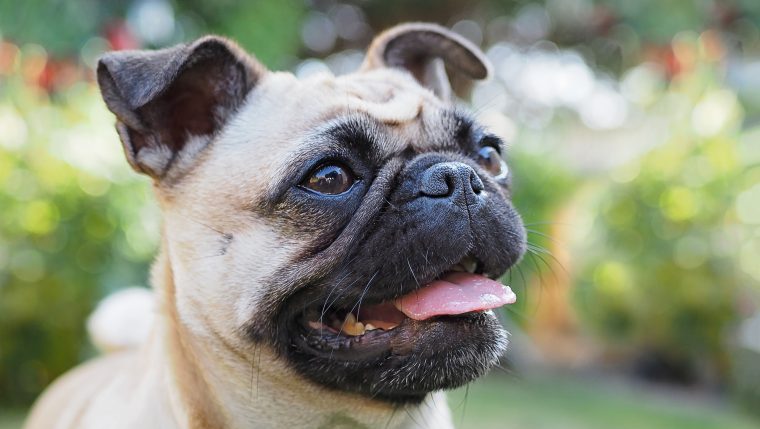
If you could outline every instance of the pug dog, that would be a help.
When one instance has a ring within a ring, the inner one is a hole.
[[[411,23],[389,29],[374,39],[358,72],[341,76],[321,75],[300,79],[287,72],[271,72],[227,39],[213,36],[158,51],[125,51],[106,54],[97,65],[97,80],[107,107],[116,115],[118,133],[130,166],[151,177],[163,215],[161,249],[151,273],[158,306],[151,334],[139,348],[101,357],[66,374],[43,395],[32,412],[26,428],[453,428],[443,391],[469,383],[495,365],[507,346],[507,335],[492,310],[515,301],[512,291],[497,280],[523,255],[527,240],[521,220],[510,201],[510,173],[503,159],[504,144],[462,108],[455,106],[446,69],[471,79],[486,79],[491,68],[484,54],[469,41],[436,24]]]

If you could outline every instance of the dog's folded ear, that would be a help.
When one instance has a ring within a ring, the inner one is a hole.
[[[463,37],[437,24],[425,23],[409,23],[393,27],[383,32],[374,39],[368,50],[361,71],[387,67],[406,69],[424,86],[429,88],[442,99],[447,100],[451,97],[451,85],[446,72],[446,66],[453,70],[462,74],[471,79],[487,79],[491,73],[491,64],[479,48]]]
[[[133,168],[156,179],[162,179],[178,160],[187,161],[201,149],[241,105],[267,69],[232,42],[219,37],[208,36],[189,44],[153,51],[119,51],[106,54],[100,59],[97,69],[97,79],[104,99],[108,107],[117,117],[117,128],[128,160]]]

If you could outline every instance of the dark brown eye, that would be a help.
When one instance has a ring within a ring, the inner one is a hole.
[[[303,182],[301,186],[318,193],[326,195],[337,195],[348,191],[356,180],[349,170],[339,165],[333,164],[328,165],[324,165],[318,168]]]
[[[508,167],[501,157],[500,153],[492,146],[483,146],[478,152],[478,161],[480,165],[497,178],[503,178],[507,176],[508,172]]]

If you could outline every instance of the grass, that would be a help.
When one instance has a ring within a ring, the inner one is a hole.
[[[449,394],[449,401],[458,429],[610,429],[751,429],[760,428],[760,423],[739,411],[724,404],[691,394],[680,393],[651,386],[645,388],[610,383],[606,381],[564,378],[548,378],[523,380],[501,376],[488,378],[471,385],[469,390],[459,389]]]
[[[25,416],[25,412],[21,410],[14,410],[0,409],[0,429],[17,429],[21,428]]]
[[[449,403],[453,411],[455,423],[459,429],[699,429],[756,429],[760,426],[759,422],[727,405],[701,397],[650,386],[633,386],[591,378],[587,379],[556,377],[518,379],[501,376],[491,376],[470,385],[469,389],[459,389],[449,394]],[[20,429],[25,412],[18,410],[0,410],[0,429]]]

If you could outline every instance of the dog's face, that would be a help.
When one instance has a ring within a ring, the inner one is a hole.
[[[288,73],[269,72],[226,40],[210,38],[162,51],[114,53],[101,60],[97,77],[109,108],[117,115],[117,127],[132,167],[153,177],[165,216],[165,245],[176,286],[176,307],[181,320],[198,336],[215,336],[245,357],[261,344],[271,347],[299,374],[321,385],[394,401],[416,401],[430,391],[459,386],[484,373],[506,348],[506,334],[490,309],[510,302],[514,296],[494,281],[519,259],[526,247],[523,226],[509,199],[509,173],[502,159],[503,143],[447,100],[450,91],[441,60],[475,78],[485,78],[488,68],[482,54],[464,40],[436,26],[418,24],[398,27],[377,37],[360,72],[340,77],[323,76],[300,80]]]

